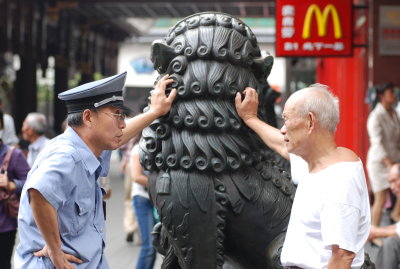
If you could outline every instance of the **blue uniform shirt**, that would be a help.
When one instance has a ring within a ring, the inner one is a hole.
[[[83,264],[73,264],[77,268],[109,268],[104,255],[105,239],[105,226],[102,199],[102,192],[98,176],[107,176],[109,168],[111,151],[104,151],[98,159],[72,128],[68,128],[66,132],[51,140],[46,148],[40,153],[28,175],[28,178],[22,192],[18,220],[20,242],[15,253],[15,268],[54,268],[50,259],[46,257],[34,257],[33,252],[40,250],[44,247],[45,243],[35,223],[29,201],[28,189],[33,188],[39,191],[44,197],[57,211],[59,228],[62,244],[62,250],[77,257],[82,260]]]

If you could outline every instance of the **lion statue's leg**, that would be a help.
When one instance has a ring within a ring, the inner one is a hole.
[[[165,255],[165,259],[163,265],[164,269],[177,268],[177,262],[181,268],[187,269],[222,268],[224,261],[223,255],[224,251],[223,245],[224,237],[226,199],[220,185],[214,183],[213,179],[199,174],[170,171],[168,182],[169,186],[162,191],[157,186],[157,181],[164,180],[159,177],[150,181],[150,190],[152,199],[158,211],[161,223],[156,226],[153,235],[153,243],[159,252]]]

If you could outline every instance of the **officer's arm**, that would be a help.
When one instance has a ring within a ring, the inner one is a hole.
[[[356,255],[353,252],[339,248],[339,246],[337,245],[332,245],[332,255],[328,263],[328,269],[339,269],[337,268],[344,269],[350,269],[351,267],[352,262]]]
[[[40,192],[35,189],[29,189],[30,203],[35,221],[46,243],[51,250],[61,249],[61,243],[60,236],[58,228],[58,223],[57,214],[55,208],[44,198]]]
[[[131,119],[126,122],[126,126],[123,130],[123,134],[122,139],[120,146],[126,143],[134,136],[156,119],[161,116],[167,113],[170,109],[173,101],[176,95],[176,89],[173,89],[167,98],[165,93],[166,87],[173,82],[173,79],[168,79],[168,74],[159,80],[152,92],[150,104],[150,109],[144,113],[138,115]]]
[[[36,224],[42,236],[46,243],[43,249],[35,253],[35,256],[46,256],[50,258],[56,268],[73,268],[69,261],[80,263],[83,261],[73,256],[68,254],[64,254],[61,249],[61,243],[59,231],[58,226],[58,218],[57,213],[54,207],[44,198],[40,192],[32,188],[28,190],[30,199],[30,204]]]
[[[280,154],[284,158],[289,160],[289,155],[286,147],[284,142],[284,138],[280,131],[276,128],[269,125],[257,117],[258,101],[258,96],[256,92],[253,88],[247,87],[243,93],[246,95],[243,101],[240,93],[237,93],[235,100],[236,109],[239,115],[247,126],[253,130],[270,148]]]

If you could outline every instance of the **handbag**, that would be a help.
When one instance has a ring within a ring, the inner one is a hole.
[[[7,215],[11,218],[17,218],[18,214],[20,200],[18,195],[15,193],[8,192],[5,188],[0,188],[0,202],[2,202],[4,206]],[[7,173],[8,167],[12,154],[14,150],[14,147],[10,147],[7,152],[2,164],[0,173]]]

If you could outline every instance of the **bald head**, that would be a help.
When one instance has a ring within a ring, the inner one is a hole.
[[[400,164],[398,163],[393,165],[389,171],[388,178],[389,184],[390,182],[390,187],[393,193],[395,193],[398,197],[400,194]]]
[[[328,86],[321,84],[313,84],[308,87],[298,91],[292,94],[288,100],[288,102],[296,102],[296,110],[299,114],[299,116],[306,116],[310,111],[314,114],[320,125],[324,129],[328,130],[333,133],[336,131],[336,128],[339,121],[339,102],[337,98],[331,93]]]

